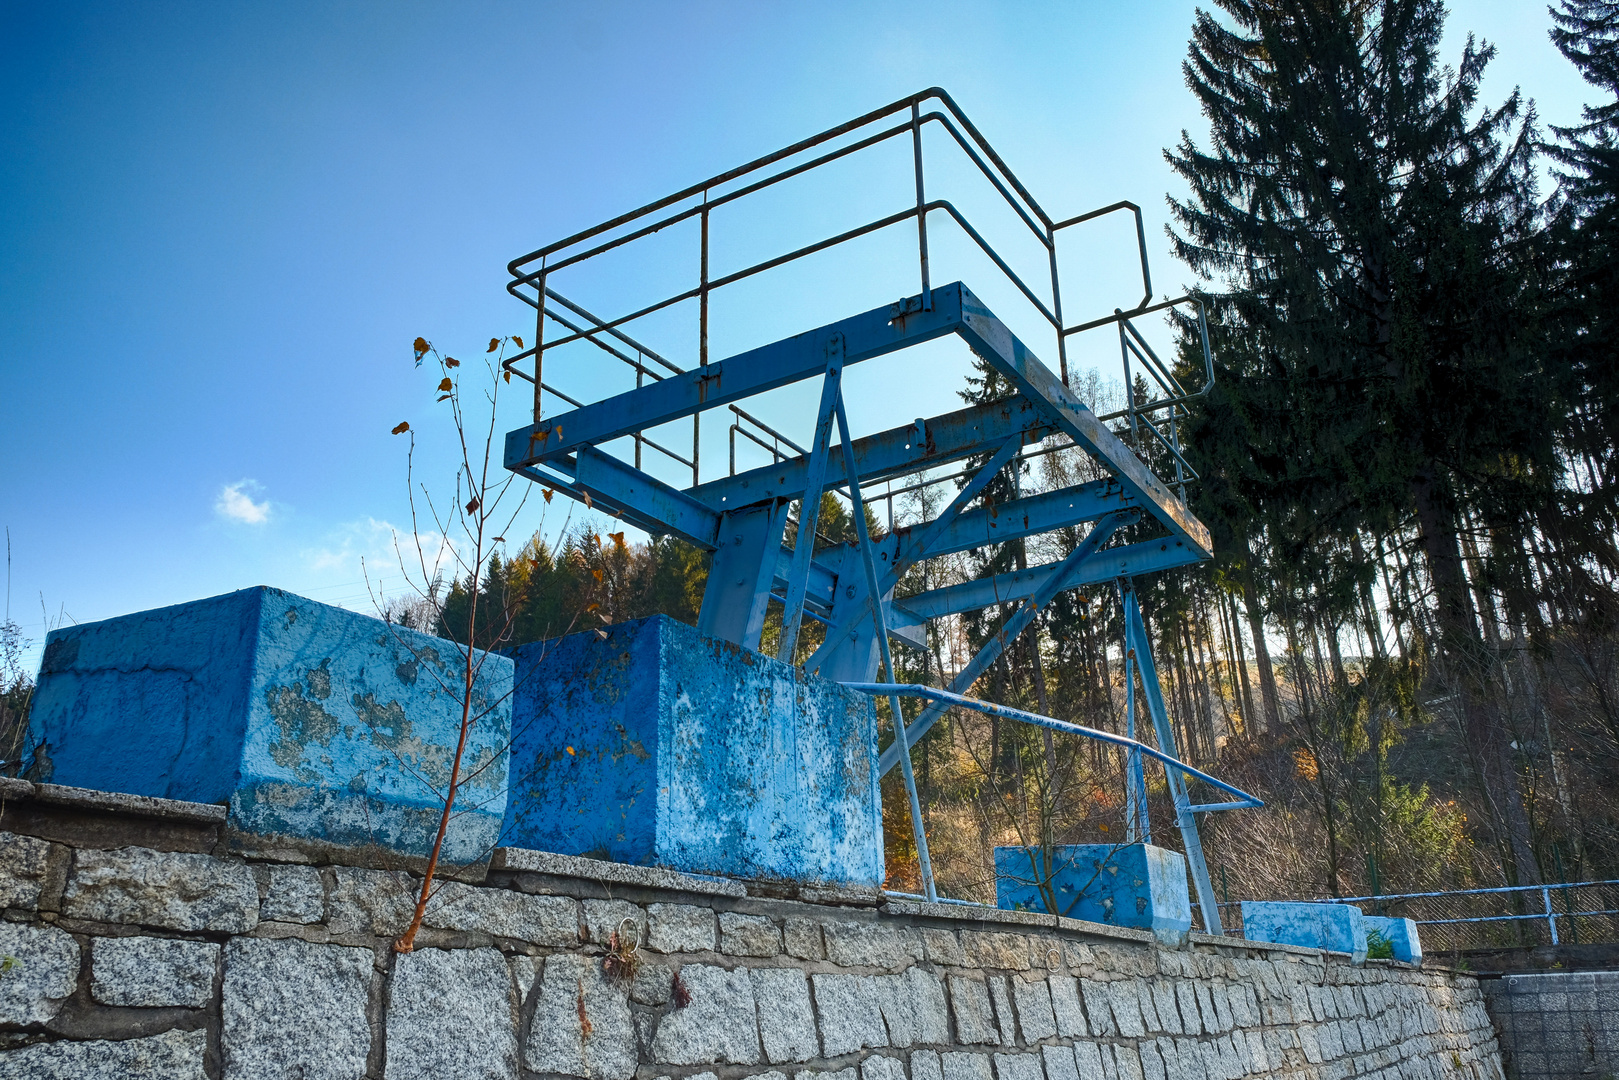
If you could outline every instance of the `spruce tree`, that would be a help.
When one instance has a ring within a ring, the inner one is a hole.
[[[1433,591],[1443,659],[1458,701],[1465,739],[1510,879],[1533,883],[1540,877],[1509,737],[1482,689],[1491,664],[1461,558],[1462,512],[1488,494],[1494,512],[1510,517],[1543,496],[1556,465],[1550,409],[1532,329],[1537,309],[1532,119],[1516,93],[1496,108],[1480,108],[1477,84],[1494,50],[1469,40],[1454,70],[1438,56],[1445,12],[1439,0],[1387,0],[1343,5],[1324,0],[1219,0],[1231,25],[1199,11],[1184,73],[1211,127],[1207,150],[1187,135],[1165,157],[1192,190],[1187,201],[1172,201],[1177,252],[1206,281],[1223,383],[1191,437],[1209,472],[1226,476],[1246,531],[1263,531],[1276,554],[1303,562],[1307,548],[1344,545],[1361,530],[1380,536],[1390,522],[1414,522]]]

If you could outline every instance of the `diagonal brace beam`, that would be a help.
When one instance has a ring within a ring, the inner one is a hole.
[[[955,677],[948,688],[951,693],[965,693],[1010,643],[1020,636],[1041,608],[1045,607],[1062,587],[1066,577],[1096,552],[1098,548],[1120,528],[1134,520],[1139,515],[1134,511],[1125,511],[1099,520],[1086,537],[1058,566],[1050,576],[991,637],[972,659]],[[906,729],[906,745],[912,745],[928,731],[948,706],[936,701],[927,707]],[[896,739],[879,759],[879,775],[885,774],[897,762],[899,750]]]

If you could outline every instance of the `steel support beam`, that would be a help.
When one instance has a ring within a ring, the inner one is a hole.
[[[1042,410],[1025,397],[1017,396],[908,424],[853,441],[853,448],[862,485],[893,476],[910,475],[958,461],[975,454],[991,451],[1015,434],[1022,433],[1024,445],[1035,444],[1059,431]],[[687,494],[721,511],[771,498],[797,499],[803,494],[807,456],[799,456],[689,488]]]
[[[806,588],[816,542],[822,492],[831,448],[832,429],[836,405],[841,399],[841,379],[846,360],[845,341],[835,333],[824,345],[824,377],[821,399],[807,472],[806,490],[799,503],[799,522],[786,590],[781,635],[777,657],[788,663],[794,662],[797,640],[802,621]]]
[[[1033,567],[1025,571],[1013,571],[961,584],[943,587],[893,601],[894,617],[910,624],[924,623],[929,619],[981,609],[992,604],[1017,601],[1034,594],[1045,586],[1060,567],[1060,563]],[[1132,574],[1142,575],[1199,561],[1201,556],[1179,542],[1165,538],[1160,540],[1139,542],[1100,552],[1066,579],[1065,589],[1097,583]]]
[[[951,682],[948,691],[963,695],[1010,643],[1016,640],[1037,614],[1064,586],[1066,578],[1093,556],[1102,543],[1106,542],[1118,528],[1130,523],[1136,516],[1134,511],[1112,515],[1099,521],[1083,541],[1063,560],[1054,567],[1053,572],[999,628]],[[936,702],[922,712],[907,728],[905,740],[911,746],[928,731],[947,706]],[[899,748],[897,740],[882,755],[879,761],[879,775],[886,774],[898,760]]]
[[[1125,582],[1120,582],[1124,610],[1127,648],[1138,667],[1145,700],[1152,718],[1159,750],[1173,757],[1180,757],[1162,697],[1161,688],[1151,650],[1151,641],[1144,624],[1134,590]],[[1176,812],[1188,866],[1195,888],[1205,932],[1217,936],[1224,933],[1198,832],[1196,818],[1187,792],[1185,775],[1178,769],[1166,766],[1166,778]]]
[[[505,444],[505,467],[516,468],[572,452],[581,445],[603,443],[819,375],[825,371],[827,344],[835,337],[843,341],[844,363],[857,363],[949,334],[961,327],[961,285],[935,290],[935,300],[947,292],[951,302],[897,317],[891,304],[631,390],[508,432]]]
[[[638,517],[655,521],[661,526],[655,531],[673,534],[704,550],[714,551],[720,522],[719,514],[683,492],[590,445],[577,447],[574,471],[576,486],[612,506],[631,508]]]
[[[787,518],[788,502],[781,500],[722,514],[697,625],[698,630],[705,635],[757,650],[775,581],[777,558],[782,551],[780,541]]]
[[[1023,395],[1044,406],[1062,430],[1112,470],[1129,492],[1157,519],[1206,559],[1212,552],[1212,540],[1207,529],[1122,441],[1117,438],[1015,335],[963,286],[959,294],[963,320],[957,331],[981,357],[1005,374]]]

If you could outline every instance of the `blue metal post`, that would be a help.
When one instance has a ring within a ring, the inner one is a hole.
[[[1148,637],[1134,592],[1127,582],[1121,582],[1128,646],[1134,650],[1141,677],[1143,692],[1153,721],[1159,749],[1177,758],[1179,754],[1164,704]],[[1217,936],[1223,933],[1215,895],[1209,876],[1193,811],[1186,791],[1185,778],[1179,770],[1166,766],[1166,776],[1176,811],[1188,864],[1198,895],[1198,901],[1205,932]]]
[[[844,404],[840,392],[836,401],[836,412],[857,537],[865,573],[868,600],[880,654],[883,676],[889,684],[896,683],[872,547],[864,516],[864,507]],[[896,744],[900,749],[902,773],[908,796],[925,895],[929,902],[936,902],[937,897],[928,849],[924,822],[915,783],[905,722],[898,695],[889,695]]]
[[[1146,811],[1146,794],[1142,756],[1139,749],[1132,747],[1127,751],[1126,768],[1126,800],[1127,840],[1131,843],[1151,843],[1150,821]],[[1124,673],[1126,684],[1126,737],[1132,740],[1137,739],[1136,726],[1135,685],[1134,658],[1127,637],[1125,645]]]
[[[836,402],[839,398],[844,357],[844,340],[841,334],[834,334],[826,344],[826,370],[804,493],[800,501],[799,525],[787,588],[778,658],[792,664],[802,619],[809,568],[813,556]]]

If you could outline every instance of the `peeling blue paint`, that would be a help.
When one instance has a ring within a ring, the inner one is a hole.
[[[49,637],[29,725],[30,776],[55,783],[231,806],[231,823],[243,832],[314,839],[342,845],[378,845],[405,854],[425,854],[431,846],[449,770],[461,720],[456,648],[449,642],[264,586],[208,599],[54,631]],[[462,791],[445,850],[451,861],[475,859],[494,844],[504,812],[512,662],[489,655],[473,695],[475,712],[494,706],[472,729],[464,762],[466,773],[484,766]]]
[[[512,781],[502,842],[517,846],[736,877],[878,885],[883,877],[874,708],[869,698],[750,650],[709,638],[667,617],[657,616],[516,649]]]
[[[1365,961],[1367,950],[1367,931],[1361,910],[1349,904],[1242,901],[1243,935],[1250,941],[1271,942],[1348,953],[1356,965]]]
[[[1410,919],[1367,915],[1362,915],[1362,922],[1368,937],[1375,933],[1387,939],[1392,947],[1393,959],[1418,966],[1422,963],[1423,954],[1416,922]]]
[[[1058,909],[1056,915],[1125,927],[1151,930],[1159,941],[1172,947],[1183,943],[1192,925],[1186,859],[1178,852],[1140,843],[1125,845],[1059,845],[1052,847],[1050,884]],[[994,851],[998,908],[1046,911],[1047,905],[1035,883],[1045,876],[1040,848],[996,847]]]

